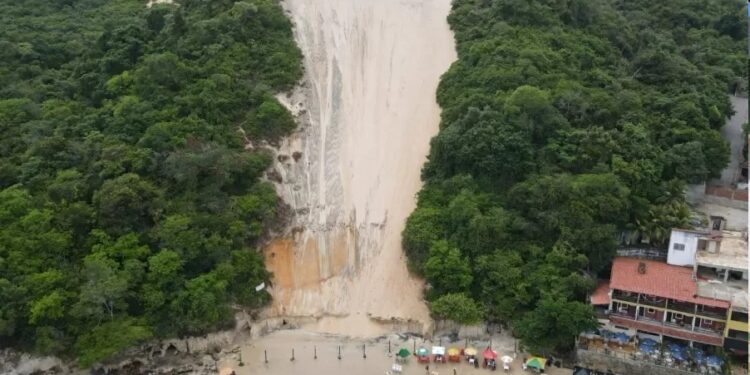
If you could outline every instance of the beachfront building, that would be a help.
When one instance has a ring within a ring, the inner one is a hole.
[[[722,346],[724,332],[727,325],[727,317],[731,304],[726,300],[702,297],[698,295],[698,285],[693,279],[692,269],[650,260],[621,257],[614,260],[608,289],[609,301],[609,323],[616,329],[624,329],[636,336],[657,338],[661,342],[665,337],[685,341],[691,346],[697,343],[713,346]]]
[[[703,298],[728,301],[731,305],[726,318],[726,326],[723,333],[723,345],[726,350],[736,354],[747,354],[748,346],[748,245],[746,233],[726,231],[713,231],[703,237],[708,238],[705,246],[699,241],[692,263],[687,266],[692,266],[694,278],[697,288],[696,295]],[[670,247],[668,259],[668,263],[677,257],[673,256],[677,251]]]
[[[616,360],[593,356],[585,353],[598,345],[596,339],[591,339],[589,334],[582,335],[584,353],[579,344],[579,358],[588,358],[588,365],[606,362],[609,367],[632,361],[642,354],[640,346],[631,344],[646,340],[661,343],[668,347],[691,347],[701,352],[718,353],[720,348],[731,354],[746,356],[748,348],[748,245],[746,232],[722,231],[722,222],[716,221],[705,230],[672,229],[668,250],[656,258],[649,252],[636,252],[634,256],[620,256],[614,259],[609,280],[601,281],[591,297],[591,302],[596,308],[602,328],[599,335],[617,340],[618,334],[623,336],[615,345],[603,346],[610,349],[608,356],[619,351],[626,354]],[[647,356],[634,362],[652,358],[653,366],[675,367],[678,362],[681,370],[699,370],[687,361],[676,361],[681,355],[668,355]]]
[[[727,322],[727,326],[724,333],[724,348],[729,351],[738,355],[747,354],[748,348],[748,313],[746,309],[742,310],[732,307],[729,313],[729,318]]]
[[[726,323],[723,335],[723,345],[725,349],[738,354],[747,354],[748,343],[748,253],[746,233],[721,230],[724,224],[720,217],[712,221],[712,230],[700,231],[674,229],[670,238],[667,263],[672,265],[692,267],[693,277],[697,287],[696,296],[711,299],[728,301],[731,307],[727,312]]]
[[[592,304],[606,310],[605,323],[637,333],[661,339],[669,337],[687,341],[691,346],[695,343],[723,347],[738,353],[747,352],[748,322],[748,254],[746,233],[717,230],[712,228],[723,228],[721,219],[711,223],[711,230],[696,230],[674,229],[671,234],[666,262],[630,257],[619,257],[614,260],[610,280],[599,284],[591,298]]]

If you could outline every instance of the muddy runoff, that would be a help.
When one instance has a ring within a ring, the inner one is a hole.
[[[416,205],[416,194],[421,187],[420,172],[429,151],[429,141],[438,131],[440,110],[434,98],[439,78],[456,58],[453,36],[446,21],[451,0],[286,0],[283,5],[294,26],[295,38],[304,55],[305,78],[295,91],[278,97],[297,118],[300,129],[278,146],[276,160],[268,178],[276,183],[277,192],[293,213],[289,226],[264,248],[267,268],[274,274],[270,290],[274,302],[263,316],[286,318],[290,320],[313,318],[313,323],[304,324],[305,330],[371,338],[394,330],[428,332],[432,324],[423,296],[423,281],[409,274],[401,245],[401,235],[406,219]]]

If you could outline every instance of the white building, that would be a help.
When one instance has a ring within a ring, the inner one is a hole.
[[[681,229],[672,229],[669,245],[667,263],[679,266],[694,266],[696,261],[696,254],[700,251],[716,252],[720,245],[721,235],[714,232],[701,231]]]
[[[712,269],[718,277],[726,282],[730,275],[734,275],[733,279],[748,280],[748,245],[746,232],[720,231],[700,231],[680,229],[673,229],[671,233],[667,259],[667,263],[679,266],[692,266],[697,274],[700,268]]]

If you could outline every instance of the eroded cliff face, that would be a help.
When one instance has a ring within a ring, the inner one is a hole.
[[[438,132],[439,114],[435,94],[440,76],[456,58],[453,37],[446,20],[451,0],[287,0],[284,5],[295,25],[295,37],[303,52],[306,74],[303,86],[289,96],[280,97],[295,113],[300,123],[300,130],[281,144],[275,167],[278,193],[294,212],[288,233],[272,242],[265,250],[267,265],[274,274],[272,315],[293,317],[310,316],[324,317],[317,326],[322,331],[363,335],[374,333],[363,327],[352,329],[353,325],[367,325],[374,330],[381,329],[371,321],[412,321],[426,329],[430,319],[422,297],[423,282],[409,275],[400,243],[405,220],[415,206],[415,196],[421,186],[420,171],[429,150],[429,140]]]

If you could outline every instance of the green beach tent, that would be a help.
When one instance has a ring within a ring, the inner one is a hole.
[[[532,367],[541,370],[545,369],[545,367],[547,360],[543,358],[539,357],[532,357],[528,359],[526,363],[527,367]]]
[[[397,355],[402,358],[406,358],[407,357],[411,354],[409,350],[405,348],[402,348],[398,351]]]

